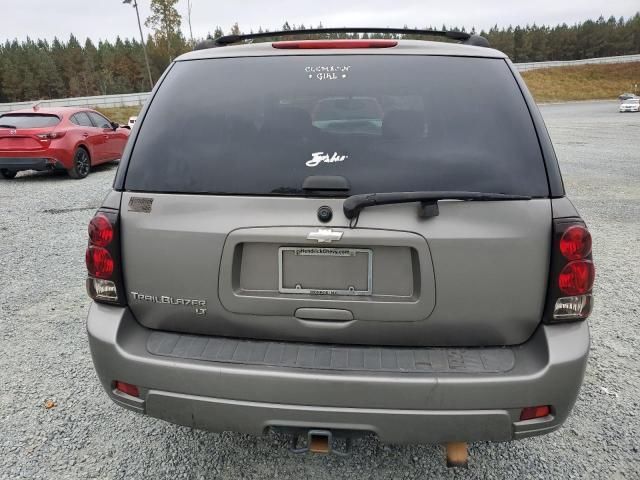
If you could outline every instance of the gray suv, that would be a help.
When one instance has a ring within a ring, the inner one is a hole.
[[[468,441],[505,441],[553,432],[566,420],[578,395],[587,361],[594,272],[589,231],[565,193],[555,153],[540,114],[522,79],[504,53],[488,48],[483,38],[458,32],[427,32],[460,42],[384,39],[246,42],[262,35],[223,37],[175,60],[160,79],[132,132],[111,191],[89,226],[87,289],[93,301],[86,324],[95,368],[108,396],[120,406],[181,425],[210,430],[263,434],[272,429],[292,433],[296,451],[330,452],[335,438],[374,433],[384,443],[445,443],[450,463],[464,463]]]

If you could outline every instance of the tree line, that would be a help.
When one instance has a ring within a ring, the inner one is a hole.
[[[0,102],[26,101],[41,99],[142,92],[150,89],[144,58],[143,44],[138,40],[117,38],[114,42],[100,41],[96,44],[89,38],[82,43],[73,34],[66,41],[55,38],[51,42],[40,39],[12,40],[0,45]],[[573,25],[541,26],[536,25],[500,27],[495,26],[487,31],[478,32],[489,40],[491,46],[504,52],[515,62],[568,60],[640,53],[640,12],[631,17],[590,20]],[[145,23],[154,32],[147,36],[144,46],[148,55],[152,79],[156,81],[174,57],[193,49],[198,40],[186,39],[181,30],[181,17],[173,7],[175,0],[152,0],[152,4],[162,4]],[[307,38],[356,38],[357,34],[308,35]],[[396,35],[364,34],[358,38],[388,38]],[[291,25],[287,22],[283,25],[282,30],[304,29],[305,25]],[[236,22],[227,33],[238,34],[242,31]],[[217,26],[210,39],[225,33]],[[459,30],[453,26],[442,26],[444,30]],[[406,34],[403,38],[425,38]],[[276,38],[267,38],[260,41],[271,41]]]

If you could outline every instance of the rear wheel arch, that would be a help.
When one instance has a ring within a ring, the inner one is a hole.
[[[89,146],[89,145],[83,143],[79,143],[73,151],[74,156],[75,152],[80,148],[84,149],[87,153],[92,164],[93,164],[95,158],[93,154],[92,150]]]
[[[70,177],[76,179],[84,178],[90,173],[91,167],[91,154],[88,148],[80,143],[74,150],[72,158],[72,166],[67,171]]]

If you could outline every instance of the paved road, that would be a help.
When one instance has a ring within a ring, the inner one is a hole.
[[[640,378],[640,306],[640,114],[617,114],[615,103],[593,103],[544,106],[543,112],[560,158],[567,190],[592,229],[598,273],[595,310],[592,320],[593,346],[585,383],[573,415],[563,429],[549,436],[511,444],[472,444],[470,468],[465,471],[446,470],[439,446],[385,446],[372,439],[357,443],[350,458],[289,455],[284,438],[256,438],[232,433],[216,435],[178,427],[116,408],[101,390],[93,370],[84,331],[84,321],[88,303],[83,286],[86,224],[108,189],[116,167],[102,167],[84,181],[72,181],[61,175],[23,173],[14,181],[0,181],[0,339],[0,478],[115,478],[574,478],[640,478]],[[43,405],[49,398],[58,405],[48,410]]]

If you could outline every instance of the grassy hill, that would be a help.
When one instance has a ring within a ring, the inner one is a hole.
[[[121,124],[126,124],[130,116],[137,116],[141,108],[142,107],[136,106],[130,107],[103,108],[96,108],[96,110],[102,113],[107,116],[111,120],[117,122]]]
[[[585,65],[568,67],[558,67],[528,71],[521,74],[538,103],[580,100],[609,99],[615,99],[623,92],[633,92],[633,85],[637,83],[640,89],[640,62],[618,64]]]

